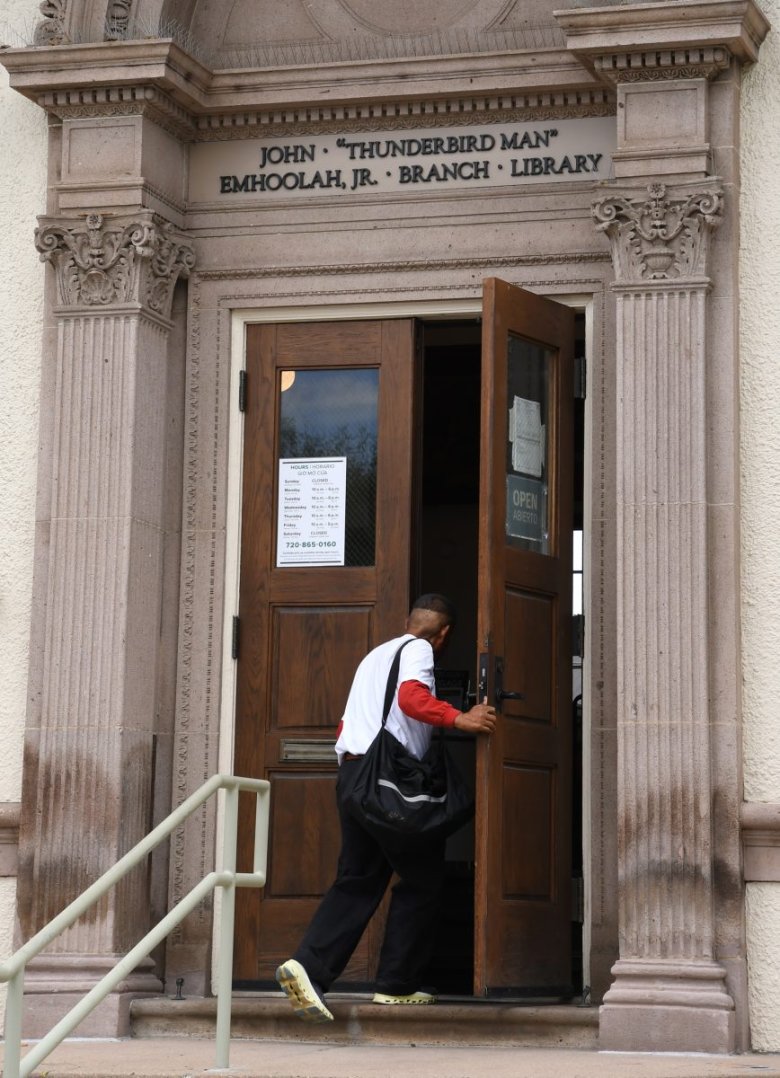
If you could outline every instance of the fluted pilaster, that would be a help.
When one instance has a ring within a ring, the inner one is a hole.
[[[618,664],[620,959],[613,971],[617,979],[605,998],[601,1021],[601,1043],[608,1047],[731,1050],[734,1036],[733,1003],[725,988],[725,972],[714,959],[714,871],[709,699],[707,494],[706,489],[706,305],[710,283],[706,275],[709,241],[722,213],[722,194],[717,182],[671,189],[656,183],[643,192],[614,193],[594,206],[595,219],[611,241],[616,272],[618,412]]]
[[[45,556],[38,631],[41,647],[28,722],[20,847],[19,905],[22,936],[29,938],[148,832],[151,819],[157,664],[162,578],[168,316],[175,278],[192,265],[191,252],[152,214],[108,222],[96,214],[79,221],[44,222],[36,237],[41,256],[55,266],[59,296],[53,412],[49,510],[38,529]],[[140,867],[50,947],[46,958],[29,967],[28,992],[49,998],[45,1007],[39,996],[28,1032],[35,1034],[104,971],[115,953],[124,953],[148,928],[148,874]],[[122,999],[116,998],[92,1027],[94,1032],[120,1032],[124,1021]],[[160,988],[149,973],[135,973],[124,992]]]

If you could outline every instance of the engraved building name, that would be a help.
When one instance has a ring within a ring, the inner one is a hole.
[[[297,195],[386,193],[485,186],[509,186],[560,181],[608,179],[615,142],[615,126],[613,117],[554,120],[542,123],[509,123],[471,127],[423,129],[388,133],[318,135],[296,139],[256,139],[230,143],[202,143],[191,147],[190,202],[209,203],[240,199],[271,200]]]

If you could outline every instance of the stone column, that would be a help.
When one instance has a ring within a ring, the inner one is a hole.
[[[710,235],[722,216],[723,197],[718,181],[668,187],[658,182],[643,191],[612,193],[595,204],[594,216],[611,241],[616,275],[617,329],[618,587],[618,661],[620,958],[613,970],[616,980],[603,1001],[600,1031],[601,1047],[726,1051],[734,1049],[734,1004],[726,988],[726,971],[715,959],[713,826],[709,689],[706,368],[706,298],[711,286],[706,274]]]
[[[50,470],[43,462],[44,503],[37,543],[40,602],[33,648],[32,696],[26,737],[18,900],[22,938],[28,939],[148,832],[151,820],[156,664],[160,638],[167,344],[173,287],[194,263],[191,249],[157,215],[142,209],[132,215],[42,220],[35,239],[42,258],[57,270],[56,349]],[[148,872],[140,867],[28,968],[26,1034],[35,1035],[50,1027],[149,927]],[[130,993],[161,990],[147,963],[121,986],[82,1029],[103,1035],[124,1032]]]
[[[729,1051],[748,1046],[746,977],[738,817],[741,789],[739,753],[739,637],[737,337],[737,238],[740,68],[755,60],[769,25],[754,0],[696,0],[690,3],[599,6],[558,13],[569,47],[598,78],[615,87],[617,148],[613,161],[614,180],[594,206],[597,225],[610,239],[615,267],[617,415],[618,603],[618,811],[620,954],[601,1012],[600,1045],[609,1049]],[[727,223],[713,244],[713,231],[722,218]]]

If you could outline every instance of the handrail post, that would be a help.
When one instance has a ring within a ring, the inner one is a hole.
[[[5,1046],[3,1072],[4,1078],[19,1078],[21,1061],[22,1021],[24,981],[25,970],[21,967],[8,982],[6,1005],[4,1036]]]
[[[218,968],[216,1048],[218,1069],[227,1069],[229,1065],[236,885],[262,887],[266,881],[266,861],[270,786],[268,781],[216,774],[188,798],[148,835],[0,966],[0,983],[8,983],[5,1031],[5,1078],[27,1076],[153,949],[177,925],[217,886],[224,888],[219,927],[220,939]],[[166,837],[219,789],[225,789],[222,871],[209,873],[94,986],[46,1035],[21,1058],[24,980],[27,963],[69,927]],[[253,791],[257,798],[257,818],[254,873],[236,873],[239,793],[241,789]]]
[[[229,785],[225,791],[224,830],[222,870],[231,874],[231,883],[223,885],[220,924],[220,938],[217,978],[216,1062],[216,1069],[227,1069],[229,1065],[231,1022],[232,986],[236,886],[235,882],[239,791],[237,785]]]

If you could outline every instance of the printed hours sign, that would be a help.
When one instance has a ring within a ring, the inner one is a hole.
[[[549,121],[542,124],[515,123],[463,128],[433,128],[386,133],[323,135],[294,139],[262,139],[196,144],[190,150],[190,203],[223,203],[249,199],[267,202],[298,195],[349,195],[523,185],[578,180],[593,181],[609,177],[615,141],[614,117]]]
[[[332,458],[284,458],[279,460],[279,479],[277,545],[277,567],[292,566],[342,566],[345,558],[346,484],[346,457]]]

